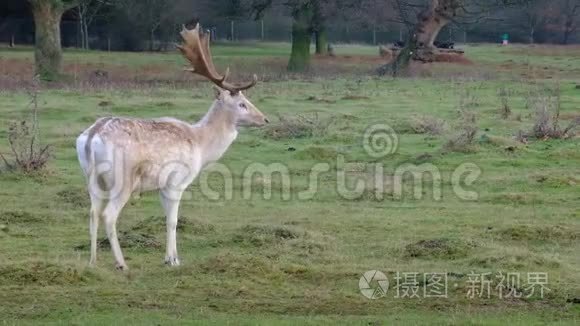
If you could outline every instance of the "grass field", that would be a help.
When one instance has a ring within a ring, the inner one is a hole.
[[[560,124],[564,127],[580,116],[580,90],[575,86],[580,74],[580,47],[466,46],[471,65],[441,64],[421,66],[414,77],[374,79],[368,72],[379,64],[374,48],[358,46],[338,47],[339,59],[314,59],[315,68],[311,74],[287,76],[283,70],[289,46],[281,44],[215,46],[216,64],[232,66],[234,77],[244,77],[256,70],[263,81],[247,95],[274,123],[268,129],[245,129],[220,162],[233,173],[232,199],[207,199],[199,183],[194,183],[181,206],[178,245],[182,266],[172,269],[163,264],[165,240],[164,219],[157,194],[144,194],[127,205],[120,218],[121,243],[131,271],[117,272],[105,239],[95,268],[88,268],[88,198],[74,148],[75,137],[100,117],[114,115],[144,118],[170,116],[193,122],[206,112],[214,95],[210,85],[179,71],[184,61],[176,54],[101,53],[68,51],[65,55],[66,70],[72,78],[66,83],[44,87],[39,92],[41,142],[52,145],[53,157],[47,170],[29,175],[0,171],[0,320],[7,324],[169,324],[173,323],[234,324],[478,325],[579,324],[580,312],[580,138],[515,140],[519,131],[531,131],[538,106],[560,103]],[[8,153],[7,135],[10,122],[28,118],[33,55],[30,49],[0,49],[0,152]],[[403,164],[431,164],[441,176],[440,186],[432,176],[425,176],[420,198],[412,193],[412,181],[405,177],[401,199],[388,184],[378,199],[372,184],[378,163],[384,170],[384,180],[391,180]],[[398,149],[389,155],[371,157],[363,147],[365,130],[374,125],[388,125],[397,133]],[[521,283],[507,287],[528,295],[528,273],[547,273],[549,280],[544,295],[500,297],[499,273],[520,275]],[[278,176],[251,178],[251,198],[243,197],[243,172],[255,162],[266,164],[280,163],[287,167],[291,182],[284,199],[284,183]],[[373,301],[362,296],[358,280],[369,269],[385,272],[391,285],[385,296]],[[466,200],[457,195],[453,173],[463,164],[475,164],[482,173],[470,183],[462,180],[461,187],[477,194],[477,200]],[[397,298],[396,274],[418,272],[419,298]],[[434,283],[423,280],[424,273],[445,273],[448,284],[446,298],[427,298],[423,292]],[[490,297],[468,296],[473,275],[492,273]],[[307,200],[298,197],[308,186],[312,167],[327,162],[331,170],[320,175],[317,192]],[[365,180],[361,195],[347,198],[340,193],[338,171],[343,171],[348,181]],[[477,131],[472,141],[463,145],[449,142],[471,127]],[[227,184],[213,173],[206,179],[213,190],[227,189]],[[291,138],[285,132],[289,127],[305,130]],[[512,112],[505,118],[500,113],[504,100]],[[263,191],[271,183],[272,198],[264,199]],[[93,77],[95,70],[106,71],[106,77]],[[441,201],[433,198],[436,191],[441,191]]]

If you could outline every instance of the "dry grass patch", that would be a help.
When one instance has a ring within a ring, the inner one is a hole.
[[[540,255],[533,254],[527,251],[515,251],[517,252],[503,253],[496,253],[492,255],[486,255],[478,257],[475,257],[469,260],[469,265],[480,268],[491,269],[520,270],[526,268],[558,268],[562,265],[559,261]]]
[[[499,204],[524,205],[538,205],[543,203],[544,201],[541,197],[536,194],[532,193],[516,192],[508,192],[504,193],[497,194],[487,198],[483,198],[483,201],[488,202],[494,204]]]
[[[136,249],[148,250],[153,249],[160,249],[162,246],[160,242],[153,236],[149,234],[132,231],[121,231],[118,235],[120,245],[123,249],[127,248]],[[108,238],[104,237],[98,239],[98,248],[101,250],[110,250],[110,244]],[[82,244],[81,245],[75,246],[75,250],[87,251],[90,247],[90,243]]]
[[[225,253],[213,256],[201,262],[198,267],[203,273],[214,274],[214,273],[227,274],[249,278],[269,279],[274,278],[282,278],[284,274],[271,260],[253,255]]]
[[[205,220],[182,216],[178,218],[177,230],[189,234],[194,234],[198,235],[212,233],[215,231],[215,225]],[[166,228],[166,216],[151,216],[137,223],[132,229],[133,231],[146,233],[149,234],[155,234],[165,232]]]
[[[512,138],[483,134],[479,139],[479,143],[484,144],[489,144],[494,146],[501,147],[507,152],[513,152],[517,150],[522,149],[525,145]]]
[[[37,285],[41,286],[60,285],[72,285],[85,284],[90,282],[99,280],[96,274],[87,269],[72,265],[52,263],[40,261],[27,261],[19,263],[7,264],[0,267],[0,285],[7,286],[20,285],[24,286]]]
[[[45,219],[26,211],[7,211],[5,212],[0,212],[0,223],[9,224],[20,224],[39,223],[43,222]]]
[[[500,239],[518,241],[552,241],[556,242],[565,241],[573,241],[580,238],[580,231],[569,227],[556,225],[552,226],[516,225],[497,230],[495,233]]]
[[[438,239],[432,239],[422,240],[409,244],[405,248],[405,255],[409,257],[420,258],[453,259],[462,258],[468,256],[476,245],[474,242],[462,240],[463,239],[436,238]]]
[[[258,247],[270,244],[283,242],[292,239],[296,239],[306,235],[306,231],[296,229],[292,227],[281,225],[245,225],[239,229],[233,238],[233,242],[247,244]]]
[[[330,127],[334,122],[333,118],[324,119],[320,118],[318,114],[313,114],[309,115],[304,115],[290,116],[278,115],[278,121],[267,126],[264,130],[264,134],[267,138],[275,140],[290,139],[316,137],[321,137],[327,134]]]
[[[90,201],[87,193],[85,189],[76,188],[70,187],[72,188],[67,188],[62,190],[57,193],[59,200],[63,202],[71,205],[77,208],[84,208],[90,206]]]
[[[306,256],[324,251],[330,248],[332,240],[330,237],[321,234],[317,232],[308,231],[296,226],[261,224],[249,224],[238,229],[235,233],[232,239],[234,243],[263,248],[270,246],[276,247],[275,255],[282,253],[294,254],[300,256]]]
[[[410,125],[413,131],[418,134],[440,135],[445,132],[447,128],[447,124],[444,120],[429,116],[416,116],[411,119]]]
[[[296,158],[304,160],[327,161],[336,159],[338,152],[336,149],[329,147],[313,146],[297,152],[295,155]]]

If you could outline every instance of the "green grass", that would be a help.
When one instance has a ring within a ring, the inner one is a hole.
[[[135,66],[165,64],[183,64],[183,60],[177,51],[173,52],[151,52],[147,53],[133,52],[112,52],[90,51],[75,49],[65,49],[65,56],[66,63],[113,64],[127,66]],[[211,49],[216,62],[225,62],[231,58],[236,58],[246,60],[258,60],[265,57],[281,57],[285,59],[288,57],[291,49],[289,43],[229,43],[220,43],[212,44]],[[375,47],[370,46],[350,45],[340,45],[336,47],[336,54],[341,55],[374,55],[378,53]],[[5,48],[1,49],[0,54],[0,58],[33,59],[33,53],[31,48],[13,48],[15,49]]]
[[[517,70],[491,79],[461,78],[364,79],[326,78],[261,83],[247,95],[277,123],[276,115],[304,115],[333,121],[326,131],[298,139],[269,138],[267,130],[245,129],[221,161],[234,175],[233,200],[211,200],[204,198],[196,181],[181,206],[182,226],[178,232],[178,247],[183,266],[171,269],[163,265],[165,234],[161,207],[155,193],[130,201],[120,217],[119,231],[126,234],[124,251],[130,271],[124,274],[116,271],[108,248],[99,251],[98,267],[88,268],[88,202],[74,147],[75,137],[98,117],[110,115],[145,117],[172,116],[192,122],[203,115],[212,101],[211,85],[201,84],[192,90],[172,87],[109,90],[78,88],[43,89],[40,94],[40,123],[42,142],[53,145],[54,157],[47,171],[33,176],[0,172],[0,318],[8,324],[175,324],[179,323],[252,325],[337,324],[374,325],[384,324],[495,325],[578,324],[580,307],[566,300],[580,297],[580,165],[580,139],[533,141],[510,150],[503,142],[479,142],[483,134],[509,140],[520,130],[529,130],[533,122],[533,110],[525,107],[526,99],[545,85],[554,87],[555,80],[520,80]],[[430,195],[432,180],[426,180],[426,195],[414,200],[407,185],[401,200],[386,192],[384,201],[373,198],[370,188],[354,200],[345,199],[336,191],[336,157],[339,153],[351,164],[347,177],[368,179],[375,163],[381,163],[388,177],[403,163],[431,163],[442,175],[442,201],[434,201]],[[364,272],[375,269],[385,272],[393,286],[396,272],[449,272],[449,298],[396,299],[392,286],[386,297],[370,301],[359,293],[358,282]],[[466,298],[469,272],[517,272],[525,279],[526,272],[548,272],[550,290],[543,299]],[[280,199],[281,181],[273,178],[273,199],[262,199],[260,181],[255,179],[252,199],[243,199],[241,189],[243,170],[253,162],[286,164],[291,174],[291,200]],[[167,63],[166,70],[177,69],[183,62],[176,54],[128,54],[68,51],[65,62],[98,63],[141,66]],[[380,123],[391,125],[399,134],[399,150],[394,154],[380,159],[369,157],[360,144],[366,127]],[[476,114],[478,131],[472,152],[443,152],[444,143],[458,131],[459,103]],[[3,91],[0,109],[0,152],[7,151],[6,135],[9,123],[27,116],[28,95],[23,91]],[[478,201],[464,201],[454,195],[450,175],[461,163],[475,163],[483,173],[468,189],[479,193]],[[243,60],[259,56],[285,58],[288,45],[267,44],[259,46],[215,46],[215,55]],[[494,73],[503,60],[520,60],[520,56],[491,46],[469,47],[468,56],[483,69]],[[571,79],[561,79],[563,124],[579,113],[580,93]],[[439,137],[414,133],[411,122],[420,115],[444,119],[449,126]],[[321,175],[318,192],[311,200],[298,200],[298,193],[307,188],[311,166],[328,161],[333,171]],[[512,118],[500,118],[498,88],[509,87]],[[0,51],[0,58],[20,59],[33,57],[29,51]],[[530,66],[539,69],[546,63],[558,65],[556,58],[529,59]],[[373,54],[370,47],[352,47],[344,53]],[[570,56],[562,56],[577,70],[580,66],[571,49]],[[216,189],[224,186],[219,178],[209,177],[210,185]],[[444,65],[438,69],[457,69]]]

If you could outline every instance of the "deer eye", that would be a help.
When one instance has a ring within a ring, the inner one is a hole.
[[[239,106],[244,109],[247,109],[247,107],[245,103],[240,103]]]

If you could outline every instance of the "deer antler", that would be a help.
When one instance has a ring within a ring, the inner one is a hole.
[[[256,85],[258,76],[254,75],[252,81],[246,84],[238,85],[231,84],[226,81],[229,73],[229,67],[223,76],[218,73],[213,63],[210,50],[210,36],[200,30],[200,26],[198,23],[193,30],[189,30],[184,26],[180,34],[184,40],[183,44],[176,46],[190,63],[192,67],[185,70],[205,77],[221,88],[229,91],[234,94],[240,91],[248,89]]]

